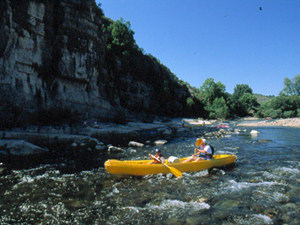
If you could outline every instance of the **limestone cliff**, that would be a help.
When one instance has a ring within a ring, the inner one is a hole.
[[[139,53],[133,53],[132,58],[125,63],[117,54],[107,52],[106,42],[101,29],[102,25],[111,21],[103,16],[102,10],[96,5],[94,0],[33,0],[29,1],[1,0],[0,5],[1,14],[0,19],[0,100],[30,112],[43,108],[65,106],[78,111],[80,114],[95,117],[110,117],[120,108],[125,112],[132,111],[140,112],[163,113],[171,111],[176,114],[183,113],[186,107],[186,100],[190,93],[185,85],[179,84],[174,75],[165,67],[149,57]],[[165,106],[167,110],[163,111],[161,106]],[[159,101],[164,96],[164,102]],[[165,91],[169,96],[165,98]]]
[[[87,1],[83,4],[75,1],[11,1],[0,1],[2,14],[0,29],[1,35],[0,58],[1,70],[0,74],[1,78],[1,89],[14,98],[14,102],[28,108],[34,109],[39,106],[44,107],[59,103],[65,104],[79,109],[97,108],[103,110],[104,113],[111,110],[111,105],[103,94],[102,87],[97,85],[97,80],[101,73],[105,73],[105,71],[98,71],[95,67],[96,64],[102,62],[105,56],[105,44],[100,32],[102,14],[93,1]]]

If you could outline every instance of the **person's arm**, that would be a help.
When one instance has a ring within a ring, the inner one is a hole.
[[[164,163],[164,157],[160,157],[156,155],[152,156],[153,155],[149,154],[149,157],[154,160],[160,161],[160,162]]]
[[[155,158],[151,156],[153,155],[149,154],[149,157],[154,160],[155,160]]]
[[[199,153],[201,150],[202,149],[195,148],[195,153]]]
[[[205,155],[206,151],[204,150],[202,150],[198,149],[198,155],[201,155],[199,154],[204,153]]]
[[[195,152],[193,155],[194,156],[200,155],[200,151],[202,151],[196,148],[195,149],[194,153]]]

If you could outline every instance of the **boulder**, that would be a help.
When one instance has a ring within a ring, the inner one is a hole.
[[[163,145],[167,143],[169,141],[165,140],[157,140],[153,143],[156,145]]]
[[[261,133],[256,130],[253,130],[249,133],[252,134],[258,134]]]
[[[172,134],[172,130],[170,129],[166,129],[161,133],[165,136],[168,136]]]
[[[128,144],[128,146],[133,147],[144,147],[144,144],[138,142],[132,141],[131,140]]]
[[[131,153],[129,154],[134,153],[138,152],[134,149],[130,147],[130,148],[127,149],[127,153]]]
[[[23,140],[1,140],[0,142],[0,146],[5,149],[8,153],[15,155],[25,155],[38,154],[43,153],[48,151],[49,150],[40,147],[31,143],[29,143]]]
[[[108,148],[108,152],[113,153],[121,153],[125,152],[123,149],[115,146],[109,146]]]
[[[102,144],[99,144],[95,146],[95,149],[99,151],[105,150],[106,148],[106,146]]]

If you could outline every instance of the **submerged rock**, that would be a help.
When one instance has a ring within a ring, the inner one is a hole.
[[[213,169],[209,170],[209,174],[214,175],[223,175],[226,173],[224,171],[217,168],[211,168]]]
[[[258,140],[258,142],[271,142],[271,140]]]

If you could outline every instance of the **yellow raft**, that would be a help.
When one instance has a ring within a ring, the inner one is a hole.
[[[143,176],[149,174],[160,174],[158,173],[166,174],[171,172],[170,169],[162,164],[147,164],[154,160],[131,160],[125,161],[113,159],[110,159],[105,162],[105,168],[110,174],[127,175]],[[214,155],[212,160],[202,160],[197,162],[181,163],[169,163],[166,159],[166,163],[169,167],[173,167],[182,172],[194,172],[222,166],[234,163],[237,158],[235,155]],[[183,161],[188,158],[181,158],[180,161]]]

